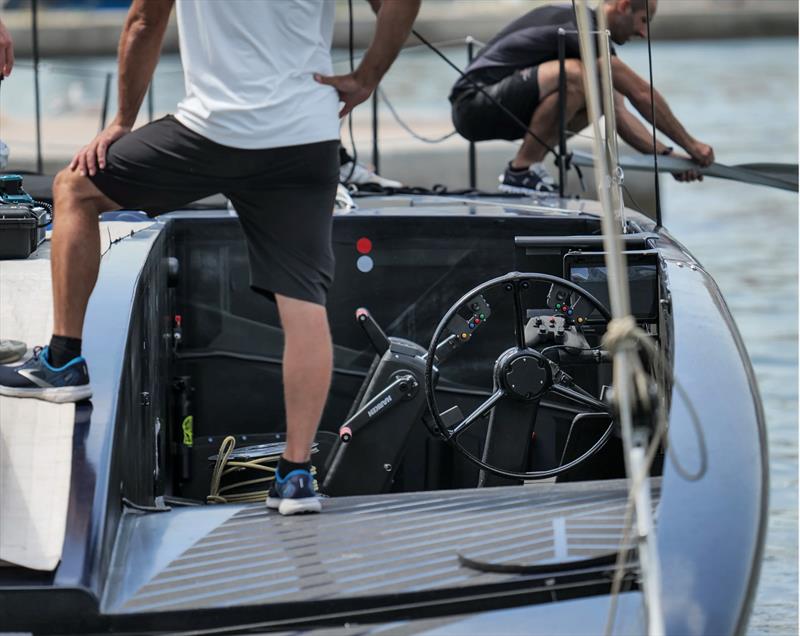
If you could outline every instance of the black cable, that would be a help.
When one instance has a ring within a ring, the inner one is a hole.
[[[525,133],[529,134],[549,152],[557,159],[559,159],[559,155],[554,148],[544,141],[537,135],[508,109],[501,104],[493,97],[478,83],[473,80],[432,44],[416,31],[412,29],[412,33],[438,56],[442,59],[458,73],[460,77],[470,83],[471,86],[480,92],[519,126]]]
[[[352,178],[356,168],[357,158],[357,148],[354,140],[353,125],[353,111],[348,112],[348,128],[352,151],[352,159],[350,171],[347,176],[342,182],[349,183]],[[354,30],[353,15],[352,0],[348,0],[349,36],[349,61],[351,74],[354,73]]]
[[[654,94],[651,46],[649,0],[646,0],[647,37],[648,57],[651,106],[651,110],[653,137],[654,175],[655,187],[656,217],[656,229],[662,226],[662,217],[660,199],[660,192],[658,166],[658,157],[656,131],[656,114]]]

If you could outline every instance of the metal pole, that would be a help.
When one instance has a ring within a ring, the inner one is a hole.
[[[473,190],[477,188],[477,177],[476,154],[476,144],[470,140],[468,150],[469,180],[469,187]],[[474,39],[470,36],[466,37],[467,47],[467,52],[468,64],[471,64],[474,58]]]
[[[101,115],[100,131],[104,130],[106,126],[110,95],[112,76],[112,72],[106,72],[104,94]]]
[[[642,474],[643,464],[642,431],[634,430],[633,406],[636,400],[633,373],[637,351],[628,343],[613,354],[613,384],[619,416],[624,452],[626,472],[633,488],[637,538],[642,576],[648,636],[664,636],[665,632],[661,598],[660,564],[650,502],[648,475]],[[581,57],[587,70],[583,78],[588,114],[592,126],[595,161],[595,178],[603,212],[602,221],[603,239],[612,315],[615,320],[630,316],[630,290],[628,284],[626,258],[612,204],[607,148],[603,148],[599,120],[600,91],[595,70],[597,63],[588,10],[585,0],[578,0],[576,14],[580,38]],[[607,68],[601,66],[601,73],[607,73]],[[608,78],[605,85],[610,87],[612,82]]]
[[[152,122],[154,118],[154,107],[153,84],[152,80],[148,88],[147,97],[148,119],[149,122]]]
[[[618,213],[622,233],[627,233],[627,227],[622,188],[624,176],[619,164],[619,152],[617,134],[616,116],[614,107],[611,65],[611,54],[610,33],[606,27],[606,18],[604,10],[598,12],[600,52],[601,74],[604,113],[606,150],[610,169],[612,204],[616,215]]]
[[[378,139],[379,135],[378,128],[378,110],[379,102],[378,91],[377,89],[373,92],[372,99],[372,161],[376,175],[380,173],[379,164],[379,144]]]
[[[558,35],[559,77],[559,98],[558,102],[559,112],[559,155],[558,160],[559,182],[559,196],[563,198],[565,196],[566,182],[566,170],[565,159],[567,155],[566,142],[566,83],[565,64],[566,44],[565,40],[566,36],[566,31],[562,28],[558,28]]]
[[[41,110],[40,93],[39,70],[38,18],[38,0],[32,0],[32,34],[33,56],[34,83],[35,97],[35,117],[36,139],[36,158],[37,174],[43,174],[43,163],[41,141]]]

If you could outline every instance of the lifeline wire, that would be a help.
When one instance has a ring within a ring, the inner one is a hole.
[[[391,103],[383,90],[378,87],[378,92],[382,100],[387,106],[397,123],[414,138],[422,142],[433,144],[440,143],[457,134],[456,129],[438,138],[428,138],[421,135],[412,130],[408,124],[403,121]]]

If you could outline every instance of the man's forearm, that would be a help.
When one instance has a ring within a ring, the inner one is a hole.
[[[129,11],[120,39],[118,50],[119,66],[118,91],[118,111],[114,123],[127,127],[132,127],[135,121],[158,61],[165,31],[174,0],[134,0]]]
[[[646,128],[639,119],[635,116],[622,104],[616,103],[615,110],[618,133],[622,139],[635,149],[640,152],[647,154],[653,154],[653,144],[651,131]],[[661,155],[668,147],[657,141],[656,144],[656,151]]]
[[[662,132],[682,147],[687,149],[695,140],[686,130],[672,112],[666,101],[655,89],[653,93],[654,97],[656,116],[656,128]],[[652,118],[652,108],[649,91],[642,93],[631,99],[634,106],[648,122],[653,123]]]
[[[375,87],[391,65],[408,37],[419,9],[421,0],[395,0],[391,2],[383,2],[377,15],[376,31],[371,44],[355,73],[356,77],[371,88]]]
[[[628,98],[637,111],[648,121],[652,124],[652,109],[650,95],[650,85],[616,57],[612,57],[612,73],[615,89]],[[656,113],[656,127],[682,147],[686,149],[695,141],[673,114],[662,96],[656,90],[653,90]]]

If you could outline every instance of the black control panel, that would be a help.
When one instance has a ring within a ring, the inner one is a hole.
[[[657,250],[642,250],[638,251],[625,251],[632,312],[638,323],[654,323],[658,321],[659,295],[659,255]],[[610,310],[608,283],[608,271],[605,261],[605,253],[576,251],[567,253],[564,257],[564,278],[580,286],[596,298]],[[584,316],[584,320],[593,320],[600,317],[596,311]],[[567,315],[571,309],[568,305]]]

